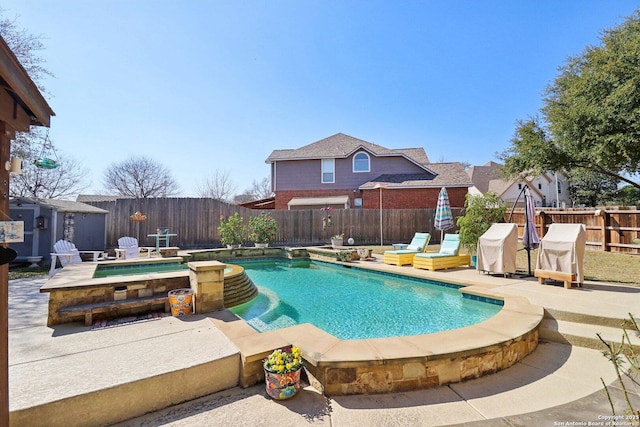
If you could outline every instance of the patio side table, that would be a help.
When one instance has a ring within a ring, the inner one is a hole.
[[[169,247],[170,237],[174,237],[178,235],[176,234],[166,233],[168,234],[148,234],[148,237],[155,237],[156,241],[156,254],[160,255],[160,242],[164,241],[165,243],[164,247]]]

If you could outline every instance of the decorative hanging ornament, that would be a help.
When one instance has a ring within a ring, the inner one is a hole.
[[[49,139],[48,132],[42,145],[42,149],[37,160],[34,161],[34,165],[39,168],[46,169],[56,169],[59,165],[59,160],[52,144]]]
[[[141,222],[146,220],[147,218],[147,216],[143,214],[139,211],[137,211],[132,215],[130,215],[130,220],[137,222]]]

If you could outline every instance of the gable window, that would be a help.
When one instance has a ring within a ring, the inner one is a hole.
[[[370,158],[368,154],[364,152],[358,152],[353,158],[353,173],[362,172],[370,172]]]
[[[335,183],[335,159],[322,159],[322,174],[321,183]]]

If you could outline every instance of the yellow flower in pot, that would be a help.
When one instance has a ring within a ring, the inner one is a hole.
[[[263,365],[265,373],[266,392],[272,398],[278,400],[288,399],[296,394],[300,387],[300,375],[303,364],[302,354],[299,348],[294,346],[290,346],[282,349],[276,349],[265,359]]]

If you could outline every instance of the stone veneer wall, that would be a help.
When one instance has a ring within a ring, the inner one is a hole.
[[[312,386],[329,396],[356,394],[383,393],[429,388],[476,378],[508,368],[535,350],[538,344],[538,332],[537,328],[517,339],[480,349],[453,355],[432,355],[412,360],[403,359],[387,361],[353,362],[344,361],[335,363],[320,362],[317,367],[310,363],[304,365]]]
[[[57,312],[62,307],[97,303],[101,302],[114,301],[115,287],[127,287],[126,299],[133,300],[140,297],[157,296],[167,296],[170,290],[189,287],[188,276],[181,277],[112,284],[101,286],[94,285],[90,286],[73,288],[66,290],[60,290],[51,291],[49,296],[48,325],[52,325],[77,321],[84,321],[84,315],[74,315]],[[119,307],[111,313],[95,314],[94,319],[96,319],[130,315],[150,311],[150,309],[162,309],[165,304],[159,304],[146,308],[133,308]]]

